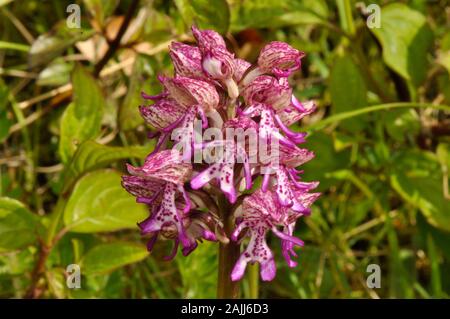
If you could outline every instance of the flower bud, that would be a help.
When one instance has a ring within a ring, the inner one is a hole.
[[[148,157],[142,167],[135,167],[128,164],[127,165],[128,172],[133,175],[145,178],[160,180],[178,185],[181,185],[189,179],[192,172],[192,164],[183,162],[181,154],[177,150],[171,149],[173,150],[163,150],[150,157]]]
[[[234,58],[232,54],[225,50],[222,50],[213,48],[204,55],[202,62],[203,70],[212,78],[221,82],[226,88],[229,96],[233,100],[237,98],[239,94],[239,91],[236,83],[233,79],[235,68]]]
[[[172,98],[183,107],[190,107],[198,104],[206,113],[218,107],[219,101],[219,95],[213,85],[205,81],[181,76],[178,76],[174,78],[163,78],[163,84],[169,93],[170,97]]]
[[[200,51],[197,47],[187,45],[183,43],[177,42],[171,42],[170,49],[169,53],[173,63],[176,75],[188,77],[201,78],[205,78],[205,77],[202,71],[201,62],[202,59]]]
[[[238,83],[242,78],[242,77],[245,73],[251,66],[252,65],[248,62],[242,59],[235,59],[234,61],[235,67],[234,78]]]
[[[206,50],[210,50],[211,48],[224,49],[226,50],[226,45],[224,40],[222,36],[218,33],[212,30],[200,30],[194,26],[192,26],[191,30],[198,44],[200,50],[202,51]]]
[[[301,58],[303,58],[305,54],[302,52],[295,49],[288,44],[281,42],[275,41],[266,45],[261,51],[258,60],[258,66],[262,73],[266,73],[275,75],[277,77],[285,77],[289,76],[292,72],[300,68],[301,64]]]
[[[142,116],[146,122],[155,128],[159,130],[163,130],[179,120],[186,112],[186,107],[181,106],[173,100],[169,99],[161,99],[152,105],[146,106],[140,106],[139,109]]]

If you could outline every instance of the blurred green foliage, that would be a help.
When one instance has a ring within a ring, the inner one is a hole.
[[[272,40],[285,41],[307,53],[301,72],[291,79],[298,99],[315,99],[319,107],[317,112],[293,129],[310,131],[306,146],[316,152],[316,158],[304,166],[306,180],[320,180],[323,195],[314,206],[312,215],[299,224],[297,233],[307,243],[300,253],[298,268],[288,269],[281,257],[280,247],[274,242],[279,272],[274,282],[260,284],[259,297],[310,298],[447,298],[450,294],[450,196],[448,187],[450,160],[450,91],[450,24],[446,0],[379,1],[325,0],[189,0],[93,0],[75,1],[81,8],[80,28],[67,28],[68,6],[74,1],[0,1],[0,262],[0,297],[90,298],[199,298],[215,296],[217,273],[217,246],[204,243],[187,258],[178,256],[171,264],[161,259],[169,247],[160,242],[150,257],[135,226],[148,212],[120,187],[120,176],[126,162],[138,164],[153,147],[139,114],[140,92],[157,93],[160,89],[155,75],[172,73],[167,47],[171,40],[192,42],[189,25],[215,29],[225,35],[229,46],[239,57],[254,61],[263,45]],[[65,268],[72,263],[81,264],[81,289],[67,289]],[[381,268],[381,289],[369,289],[366,284],[368,264],[378,264]],[[376,12],[363,9],[373,2],[381,7],[380,28],[369,28],[367,22]],[[113,44],[128,13],[133,15],[118,43]],[[242,282],[241,297],[252,296],[247,276]],[[137,1],[137,11],[129,11]]]

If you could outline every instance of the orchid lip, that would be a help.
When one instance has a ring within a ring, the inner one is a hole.
[[[273,227],[272,230],[272,232],[280,238],[287,241],[291,242],[296,245],[299,246],[304,246],[304,242],[300,239],[293,236],[288,235],[280,231],[275,227]]]
[[[169,135],[165,133],[161,135],[160,136],[156,145],[154,149],[147,157],[148,158],[154,155],[158,152],[163,144],[164,144],[167,139]]]
[[[174,244],[171,252],[170,255],[166,256],[163,257],[163,260],[166,261],[170,261],[174,259],[177,253],[179,244],[179,240],[177,237],[174,242]]]
[[[267,191],[270,179],[271,175],[270,177],[271,174],[266,173],[263,177],[262,188],[261,188],[263,192],[266,192]]]
[[[154,237],[151,237],[147,243],[147,251],[152,252],[154,246],[157,240],[158,236],[158,232],[157,232],[152,236]]]
[[[298,144],[301,143],[305,142],[305,136],[308,134],[305,132],[295,132],[291,131],[287,126],[286,127],[278,115],[274,114],[276,115],[274,116],[278,125],[286,135],[296,143]]]
[[[295,107],[300,113],[301,111],[301,113],[306,111],[306,110],[301,102],[293,95],[292,94],[291,101],[291,105]]]

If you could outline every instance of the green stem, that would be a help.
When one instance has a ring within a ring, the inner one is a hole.
[[[356,30],[352,14],[351,0],[337,0],[338,11],[342,29],[351,36],[353,36],[356,32]]]
[[[25,117],[16,100],[11,92],[9,95],[9,100],[13,111],[17,119],[18,124],[22,126],[23,128],[21,132],[24,143],[26,158],[25,177],[26,181],[25,186],[25,190],[29,191],[33,190],[34,186],[34,181],[35,177],[34,172],[34,168],[33,153],[31,139],[30,134],[28,129],[25,125]]]
[[[249,297],[251,299],[258,299],[259,295],[259,264],[256,263],[252,265],[248,265],[249,283],[249,292],[250,290]]]
[[[240,254],[240,245],[231,241],[227,244],[220,243],[219,248],[218,271],[218,275],[217,298],[224,299],[236,299],[239,295],[239,282],[233,282],[231,279],[231,272]],[[231,206],[223,194],[219,199],[220,216],[224,224],[224,229],[229,239],[234,226],[234,222],[232,214],[231,215],[232,210]]]
[[[3,41],[0,41],[0,49],[7,49],[25,52],[29,52],[30,48],[30,46],[23,44],[19,43],[15,43]]]
[[[63,236],[58,236],[57,232],[61,227],[62,218],[66,201],[63,194],[58,199],[58,200],[50,218],[50,223],[47,231],[46,238],[40,242],[39,252],[38,259],[33,270],[32,275],[30,286],[29,286],[25,295],[25,298],[30,299],[38,298],[39,296],[38,287],[40,279],[46,270],[46,262],[52,250],[58,241]]]
[[[54,242],[55,237],[57,233],[62,227],[62,220],[65,206],[67,201],[66,202],[65,195],[63,194],[61,195],[60,195],[53,211],[51,214],[50,219],[50,224],[49,224],[46,236],[45,243],[46,245],[51,246]]]
[[[442,105],[438,105],[423,103],[389,103],[371,106],[347,112],[339,113],[312,124],[308,126],[307,131],[312,132],[322,129],[328,125],[337,122],[350,118],[362,115],[367,113],[398,108],[431,108],[445,111],[450,112],[450,106]]]

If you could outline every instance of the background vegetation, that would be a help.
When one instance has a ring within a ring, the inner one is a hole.
[[[149,257],[135,224],[147,214],[119,185],[125,162],[139,163],[153,146],[146,137],[146,129],[138,112],[141,90],[151,93],[161,90],[155,78],[158,73],[172,74],[167,48],[171,40],[193,42],[188,27],[194,23],[203,28],[213,28],[226,35],[229,46],[240,57],[254,61],[261,47],[270,40],[282,40],[307,53],[301,72],[291,79],[298,99],[315,99],[319,106],[316,114],[305,120],[297,129],[311,132],[306,146],[316,152],[316,159],[304,166],[306,180],[320,180],[323,195],[315,205],[312,215],[298,224],[298,235],[306,241],[296,269],[288,270],[275,241],[278,275],[273,282],[260,284],[259,297],[308,298],[360,298],[395,297],[418,298],[448,297],[450,293],[450,201],[448,186],[450,117],[449,112],[450,96],[450,9],[446,0],[382,1],[268,0],[146,0],[22,1],[0,0],[0,297],[83,298],[189,298],[214,297],[216,288],[217,246],[204,243],[188,258],[178,257],[170,264],[160,258],[167,248],[160,243]],[[82,289],[66,289],[65,267],[73,263],[81,264]],[[363,2],[381,5],[381,28],[367,28]],[[367,264],[380,264],[382,274],[381,289],[367,289]],[[66,27],[67,6],[74,1],[81,7],[81,29]],[[242,283],[242,297],[251,297],[250,281],[247,276]]]

